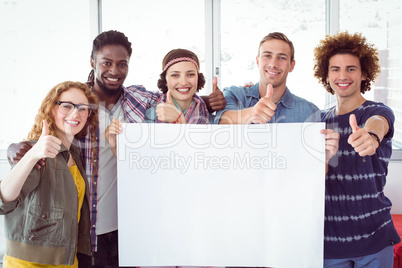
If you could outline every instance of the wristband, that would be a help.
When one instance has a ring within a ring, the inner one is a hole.
[[[380,139],[377,134],[373,133],[375,132],[368,131],[367,133],[373,137],[375,138],[375,139],[378,143],[378,148],[377,146],[376,150],[380,147],[380,143],[381,143]]]
[[[172,122],[174,123],[178,123],[180,119],[180,117],[181,117],[183,113],[181,112],[178,117],[175,121]]]

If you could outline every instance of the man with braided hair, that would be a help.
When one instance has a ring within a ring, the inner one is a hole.
[[[384,194],[383,190],[386,182],[387,168],[392,152],[392,146],[391,142],[394,131],[394,115],[391,109],[382,103],[367,100],[361,95],[370,90],[372,84],[380,72],[379,62],[377,49],[371,44],[360,33],[351,34],[347,32],[343,32],[324,38],[315,49],[315,58],[314,75],[324,86],[328,92],[336,96],[336,105],[321,112],[322,121],[328,123],[326,128],[331,129],[340,134],[339,149],[336,156],[329,160],[328,171],[326,179],[325,217],[324,238],[324,267],[370,267],[393,268],[393,245],[401,241],[395,229],[390,212],[391,202]]]
[[[77,254],[79,266],[99,268],[118,267],[118,252],[117,189],[117,161],[105,137],[105,130],[114,118],[124,123],[140,123],[145,121],[145,111],[149,108],[155,106],[160,94],[148,91],[144,87],[136,85],[125,87],[123,84],[128,74],[129,61],[132,53],[131,43],[123,33],[113,30],[100,33],[94,40],[90,61],[92,70],[89,76],[88,83],[92,90],[99,97],[99,123],[96,132],[96,139],[94,140],[88,135],[80,140],[83,160],[89,182],[91,198],[90,202],[91,212],[91,233],[93,246],[94,258],[88,259],[82,254]],[[28,142],[11,145],[8,150],[8,158],[10,162],[16,163],[33,146]],[[210,110],[219,110],[225,107],[226,103],[222,92],[216,91],[209,96]],[[93,161],[90,156],[94,145],[98,153]],[[38,167],[42,164],[38,163]]]

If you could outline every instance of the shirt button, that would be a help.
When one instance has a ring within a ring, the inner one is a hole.
[[[42,214],[41,217],[43,219],[47,219],[47,215],[46,214]]]

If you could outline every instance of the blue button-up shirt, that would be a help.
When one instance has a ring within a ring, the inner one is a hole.
[[[269,123],[290,123],[313,122],[320,122],[320,111],[316,105],[291,93],[287,87],[286,91],[278,103],[276,103],[277,108],[274,115],[271,119]],[[234,86],[222,89],[227,102],[226,108],[218,112],[215,118],[215,123],[219,123],[221,117],[224,112],[230,110],[240,110],[255,106],[260,99],[258,87],[259,87],[259,82],[251,87],[238,87]]]

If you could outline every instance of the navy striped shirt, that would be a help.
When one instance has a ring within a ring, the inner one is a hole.
[[[366,101],[362,105],[352,112],[342,115],[335,115],[335,106],[322,112],[322,121],[327,123],[327,129],[332,129],[340,134],[339,148],[337,154],[330,160],[328,172],[326,179],[325,208],[324,251],[324,259],[336,259],[360,257],[379,252],[386,247],[400,242],[400,238],[395,230],[390,212],[392,203],[384,194],[383,190],[386,182],[387,170],[392,151],[392,139],[394,131],[394,114],[390,108],[381,103]],[[349,122],[350,114],[355,114],[360,128],[364,127],[364,123],[371,117],[375,115],[381,115],[387,119],[389,126],[389,131],[385,136],[375,154],[371,156],[361,157],[347,141],[352,131]]]

